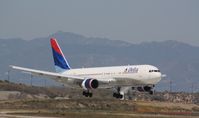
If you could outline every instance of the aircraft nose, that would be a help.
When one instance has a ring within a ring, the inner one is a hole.
[[[161,72],[155,72],[157,73],[153,73],[153,77],[159,79],[159,81],[162,77],[162,76]]]
[[[162,76],[162,75],[159,71],[157,74],[156,72],[156,77],[159,78],[163,77]]]

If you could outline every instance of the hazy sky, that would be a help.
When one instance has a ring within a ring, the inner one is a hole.
[[[123,40],[135,43],[146,41],[178,40],[199,46],[199,0],[0,0],[0,38],[10,38],[17,37],[29,40],[34,38],[45,37],[60,30],[66,32],[72,32],[84,35],[90,37],[103,37],[115,40]]]

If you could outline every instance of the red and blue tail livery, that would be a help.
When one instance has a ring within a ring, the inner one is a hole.
[[[64,72],[65,70],[69,70],[70,68],[70,67],[61,49],[55,38],[51,38],[50,42],[51,42],[52,51],[53,55],[54,61],[56,72]]]

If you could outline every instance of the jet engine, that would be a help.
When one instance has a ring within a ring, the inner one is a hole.
[[[86,90],[90,89],[94,89],[98,88],[99,84],[98,80],[94,79],[86,79],[82,81],[81,86],[82,88]]]

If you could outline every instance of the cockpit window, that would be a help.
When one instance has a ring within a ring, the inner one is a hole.
[[[160,72],[160,70],[149,70],[149,72]]]

